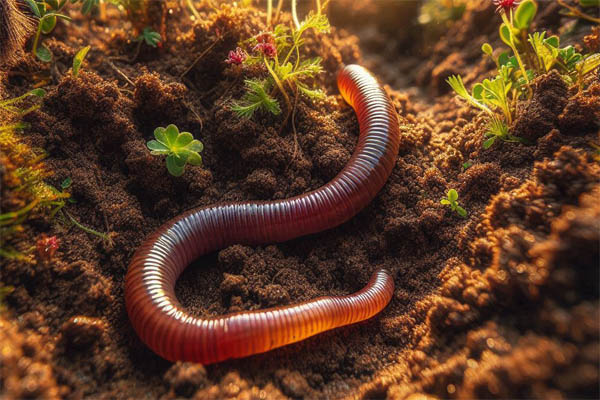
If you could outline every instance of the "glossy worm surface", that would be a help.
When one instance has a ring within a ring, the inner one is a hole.
[[[388,271],[382,270],[375,272],[365,288],[351,295],[323,297],[293,305],[207,318],[190,315],[177,300],[174,289],[176,280],[189,263],[200,256],[233,244],[255,244],[279,242],[332,228],[348,220],[369,203],[387,180],[395,163],[399,146],[398,120],[394,107],[383,89],[366,69],[356,65],[345,66],[338,76],[338,87],[343,97],[354,109],[358,117],[360,133],[356,149],[346,166],[333,180],[316,190],[284,200],[255,202],[225,203],[191,210],[165,223],[139,247],[130,264],[126,278],[125,297],[127,310],[134,329],[145,344],[162,357],[172,361],[179,360],[199,362],[206,364],[260,353],[301,340],[324,331],[368,319],[383,309],[391,299],[395,285]]]

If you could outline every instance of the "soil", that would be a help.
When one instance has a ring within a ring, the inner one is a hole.
[[[57,254],[27,262],[2,259],[0,282],[15,289],[5,298],[0,321],[0,398],[330,398],[351,397],[374,398],[599,398],[600,164],[590,142],[597,142],[600,117],[600,81],[596,75],[585,91],[568,88],[557,74],[542,75],[534,82],[535,96],[521,107],[513,131],[529,143],[497,143],[484,151],[485,116],[455,100],[444,82],[449,74],[462,73],[467,85],[488,75],[494,66],[479,55],[483,40],[499,46],[493,4],[483,1],[471,2],[464,16],[431,43],[425,30],[412,22],[418,10],[411,2],[341,0],[330,5],[332,32],[326,35],[309,34],[304,51],[322,57],[326,71],[316,82],[329,95],[322,101],[300,99],[295,117],[296,135],[281,116],[258,114],[250,120],[239,119],[230,109],[231,100],[242,97],[244,75],[256,73],[223,63],[237,43],[265,29],[265,14],[255,9],[223,5],[219,10],[201,9],[201,20],[192,23],[186,11],[175,7],[167,18],[166,42],[156,49],[130,42],[121,19],[100,20],[78,17],[71,25],[60,24],[47,42],[56,59],[50,69],[27,54],[0,75],[0,98],[11,98],[30,90],[34,81],[45,80],[48,92],[40,108],[24,117],[29,126],[22,140],[47,152],[48,182],[58,188],[65,178],[73,179],[66,211],[89,228],[110,233],[110,242],[47,216],[32,217],[11,244],[23,252],[44,235],[60,238]],[[141,343],[130,325],[124,306],[123,283],[129,260],[139,243],[160,224],[190,208],[235,200],[282,199],[314,189],[333,179],[349,159],[359,134],[356,118],[336,90],[334,75],[343,64],[364,63],[382,79],[401,117],[401,150],[391,177],[374,201],[350,221],[332,230],[280,244],[251,247],[234,245],[195,261],[183,274],[175,287],[179,299],[194,314],[207,316],[293,303],[324,295],[352,293],[362,287],[376,268],[392,270],[396,287],[393,300],[381,314],[366,322],[324,333],[302,342],[253,357],[210,365],[166,362]],[[179,179],[168,174],[162,158],[149,155],[146,145],[156,127],[173,123],[204,142],[203,166],[189,167]],[[556,32],[563,25],[553,5],[542,4],[537,28]],[[469,215],[464,219],[439,202],[454,187]],[[78,78],[67,71],[73,56],[86,43],[93,46]],[[405,15],[407,28],[398,32],[397,22],[381,15]],[[591,31],[583,24],[571,38],[575,42]],[[10,204],[10,191],[2,190],[4,208]]]

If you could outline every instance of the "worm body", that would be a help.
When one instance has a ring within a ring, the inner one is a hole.
[[[357,112],[360,128],[358,144],[349,162],[333,180],[316,190],[285,200],[220,204],[191,210],[164,224],[139,247],[130,264],[126,279],[125,291],[127,312],[138,335],[154,352],[171,361],[180,360],[199,362],[206,364],[260,353],[301,340],[324,331],[368,319],[383,309],[393,296],[394,284],[389,272],[382,270],[375,272],[366,287],[352,295],[323,297],[299,304],[209,318],[191,316],[176,299],[174,288],[176,280],[189,263],[200,256],[233,244],[255,244],[279,242],[332,228],[348,220],[369,203],[387,180],[395,163],[399,147],[399,136],[397,114],[386,93],[367,70],[357,65],[349,65],[338,74],[338,86],[343,97]]]

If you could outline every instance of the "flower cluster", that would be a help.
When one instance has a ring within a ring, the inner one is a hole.
[[[245,52],[239,47],[237,47],[235,51],[230,51],[228,57],[225,61],[228,64],[232,64],[239,65],[243,63],[247,56]]]
[[[270,32],[266,32],[258,35],[256,39],[258,43],[254,46],[253,50],[261,53],[268,58],[275,58],[277,54],[277,50],[275,44],[275,40],[273,34]]]
[[[494,5],[496,5],[496,12],[500,12],[502,11],[507,14],[509,13],[511,9],[515,9],[519,4],[521,0],[493,0]]]

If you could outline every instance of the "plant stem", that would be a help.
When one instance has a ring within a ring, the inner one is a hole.
[[[33,45],[32,52],[34,56],[37,56],[37,49],[41,33],[42,23],[42,19],[40,19],[38,23],[38,28],[35,37]]]
[[[562,0],[557,0],[557,3],[563,7],[567,9],[576,16],[583,19],[596,23],[600,23],[600,18],[595,18],[586,14],[582,12],[576,8],[567,4]]]
[[[73,224],[82,230],[88,233],[92,234],[101,238],[106,241],[111,247],[113,243],[109,235],[97,231],[91,228],[89,228],[81,224],[76,220],[65,210],[63,210],[64,214],[70,219]]]
[[[274,20],[274,22],[277,22],[279,20],[279,16],[281,12],[283,3],[283,0],[278,0],[278,3],[276,9]]]
[[[267,26],[269,27],[271,26],[272,14],[272,0],[267,0]]]
[[[300,24],[298,19],[296,7],[297,6],[296,1],[296,0],[291,0],[292,2],[291,8],[293,20],[295,26],[297,30],[300,28]]]
[[[197,20],[201,19],[200,18],[200,16],[198,12],[193,4],[193,0],[186,0],[186,3],[188,7],[196,19]]]
[[[317,15],[321,15],[321,2],[320,0],[316,0],[317,14]]]
[[[511,21],[507,17],[505,13],[502,13],[502,18],[505,23],[509,29],[510,35],[509,37],[510,41],[510,46],[516,58],[520,68],[522,74],[526,82],[528,88],[530,91],[530,83],[523,63],[519,53],[514,42],[514,35],[513,33],[514,27]],[[511,12],[511,19],[512,21],[512,10]]]
[[[264,63],[279,89],[284,97],[289,110],[293,109],[292,108],[291,102],[287,93],[284,88],[282,83],[275,72],[274,72],[269,63],[265,55],[263,58]]]

